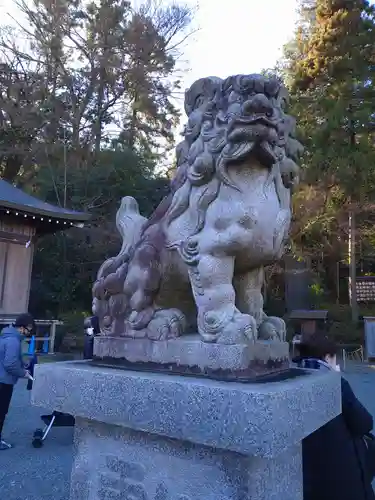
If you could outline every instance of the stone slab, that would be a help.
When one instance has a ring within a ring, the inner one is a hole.
[[[276,457],[288,448],[301,444],[302,439],[341,413],[340,374],[332,372],[323,373],[313,371],[294,379],[271,383],[255,383],[221,382],[200,378],[135,372],[103,367],[92,366],[89,362],[78,361],[36,365],[32,396],[33,404],[39,406],[72,414],[77,417],[207,446],[259,457]]]
[[[249,378],[254,378],[289,368],[289,346],[287,342],[279,342],[259,341],[252,344],[242,344],[226,345],[218,343],[210,343],[202,342],[199,335],[188,335],[173,340],[161,341],[155,341],[148,339],[135,339],[120,337],[97,336],[94,341],[94,358],[100,360],[106,360],[110,362],[114,360],[132,363],[149,363],[172,366],[178,369],[190,368],[190,371],[201,372],[223,372],[223,379],[227,376],[243,376]]]
[[[302,500],[302,467],[301,444],[287,450],[275,459],[245,456],[241,454],[176,440],[124,428],[77,418],[75,430],[75,447],[76,451],[71,480],[70,500],[126,500],[130,499],[155,500],[191,500],[196,499],[217,500]]]

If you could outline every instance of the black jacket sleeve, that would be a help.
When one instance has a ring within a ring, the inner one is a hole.
[[[370,432],[373,427],[373,417],[359,401],[354,394],[350,384],[342,377],[341,387],[342,393],[342,413],[347,426],[351,434],[355,437],[361,437]]]

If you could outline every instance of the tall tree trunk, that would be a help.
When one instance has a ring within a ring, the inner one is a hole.
[[[349,246],[348,250],[349,264],[349,278],[350,300],[352,316],[352,321],[357,323],[359,315],[358,308],[356,288],[356,224],[354,211],[351,209],[349,212]],[[353,109],[351,103],[349,106],[349,122],[350,126],[349,130],[350,134],[350,138],[349,138],[351,147],[355,152],[356,148],[356,136],[355,125],[353,117]],[[360,178],[358,174],[357,161],[354,167],[355,178]],[[354,196],[351,196],[350,202],[352,204]]]
[[[359,316],[357,299],[356,282],[356,255],[355,248],[356,250],[355,234],[356,230],[355,223],[355,214],[352,210],[349,213],[349,236],[348,249],[349,271],[349,296],[351,308],[353,322],[358,322],[358,318]]]
[[[132,150],[134,149],[136,141],[137,132],[137,128],[138,114],[134,103],[132,110],[130,124],[129,128],[128,143],[128,147]]]
[[[104,91],[105,71],[102,67],[100,71],[100,77],[99,75],[100,81],[98,91],[97,114],[94,124],[94,164],[99,156],[100,151],[102,136],[103,105],[104,101]]]

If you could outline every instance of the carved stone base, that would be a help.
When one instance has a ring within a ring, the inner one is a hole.
[[[145,373],[92,366],[86,361],[36,365],[32,397],[33,404],[71,414],[76,418],[75,433],[75,453],[72,471],[70,500],[302,500],[302,440],[341,412],[340,376],[336,373],[317,370],[307,373],[301,370],[302,376],[280,382],[261,384],[227,383],[180,376]]]
[[[129,368],[131,364],[151,364],[152,368],[157,369],[163,367],[169,371],[191,374],[211,374],[223,379],[234,378],[243,378],[250,379],[272,374],[289,369],[289,347],[287,342],[276,342],[260,341],[253,344],[242,344],[226,345],[201,342],[199,335],[187,335],[174,340],[162,341],[154,341],[147,339],[136,339],[112,337],[96,337],[94,343],[94,359],[105,363]]]

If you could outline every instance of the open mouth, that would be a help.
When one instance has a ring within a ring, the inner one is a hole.
[[[226,161],[242,161],[248,157],[253,156],[264,166],[271,169],[278,159],[272,147],[267,141],[255,142],[247,140],[239,142],[232,142],[227,148],[224,157]]]
[[[240,128],[244,128],[252,126],[261,125],[268,129],[273,129],[278,131],[279,125],[279,121],[280,120],[268,117],[266,114],[253,114],[255,115],[250,115],[239,117],[235,115],[228,120],[228,138],[230,137],[231,133],[235,131],[234,129]]]
[[[254,155],[264,166],[271,167],[277,160],[277,155],[275,149],[279,144],[280,140],[278,133],[277,122],[269,120],[266,116],[258,116],[255,118],[234,119],[230,127],[231,131],[227,135],[227,142],[233,145],[247,144],[246,150],[247,152],[246,156],[250,154]]]

